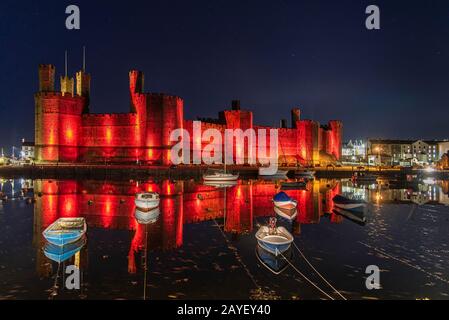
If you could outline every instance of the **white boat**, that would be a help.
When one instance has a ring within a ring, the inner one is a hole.
[[[279,169],[274,173],[267,173],[267,168],[262,167],[258,169],[258,175],[262,177],[278,177],[285,178],[287,175],[289,171],[287,170],[279,170]]]
[[[214,171],[216,172],[207,173],[203,175],[203,180],[206,182],[226,182],[237,181],[239,177],[239,174],[235,175],[230,173],[226,173],[225,171]]]
[[[160,215],[160,209],[159,207],[146,212],[141,211],[138,209],[135,210],[135,216],[136,220],[139,224],[146,225],[156,223]]]
[[[292,235],[283,227],[277,227],[273,228],[266,226],[262,226],[256,234],[256,238],[260,246],[267,251],[277,256],[283,253],[289,249],[294,239]]]
[[[293,220],[297,217],[298,213],[297,208],[295,207],[291,209],[281,208],[275,206],[274,209],[275,213],[279,216],[287,220],[291,221]]]
[[[160,201],[160,197],[158,193],[154,192],[145,192],[143,193],[137,193],[135,199],[135,201],[136,209],[142,212],[148,212],[158,207],[159,207]]]
[[[364,212],[367,206],[367,202],[360,200],[354,200],[340,195],[336,195],[333,199],[333,200],[335,207],[345,210],[350,211]]]
[[[77,241],[85,235],[87,231],[87,226],[86,222],[84,218],[60,218],[44,230],[43,233],[44,238],[49,242],[57,246],[63,246]]]

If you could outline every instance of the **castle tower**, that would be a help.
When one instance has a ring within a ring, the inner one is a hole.
[[[341,121],[335,120],[330,120],[329,123],[330,132],[329,135],[328,147],[330,148],[331,153],[335,156],[337,160],[341,160],[342,144],[342,138],[343,124]]]
[[[144,92],[144,76],[143,72],[137,70],[133,70],[129,72],[130,85],[131,103],[130,111],[133,113],[139,112],[139,107],[141,107],[138,100],[138,96]]]
[[[291,110],[291,114],[292,128],[296,129],[297,127],[297,122],[301,120],[300,118],[301,114],[301,112],[299,108],[296,108]]]
[[[55,90],[55,66],[53,65],[39,65],[39,92],[54,92]]]

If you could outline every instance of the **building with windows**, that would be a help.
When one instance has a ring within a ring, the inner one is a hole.
[[[342,161],[344,162],[355,163],[365,162],[367,153],[366,154],[367,148],[366,150],[367,145],[365,141],[361,140],[348,140],[350,141],[344,143],[342,147]]]
[[[371,139],[368,141],[367,154],[368,158],[377,165],[392,165],[411,166],[416,164],[419,165],[428,165],[437,163],[441,158],[443,154],[449,151],[449,141],[427,140],[387,140]]]
[[[20,156],[21,159],[29,162],[34,161],[35,157],[35,143],[33,142],[25,141],[25,139],[22,139],[22,144]]]

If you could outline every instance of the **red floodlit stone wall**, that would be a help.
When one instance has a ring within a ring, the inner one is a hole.
[[[177,142],[170,142],[172,130],[185,128],[191,137],[191,150],[204,149],[212,141],[203,141],[201,137],[193,138],[193,121],[184,119],[183,99],[171,95],[152,93],[144,93],[144,74],[139,71],[131,71],[129,75],[130,87],[130,113],[122,114],[89,114],[89,75],[85,74],[85,83],[77,83],[77,92],[75,96],[54,91],[55,68],[49,64],[39,66],[40,91],[35,95],[35,137],[37,162],[132,163],[145,163],[171,165],[170,153],[171,147]],[[341,155],[342,122],[331,120],[327,126],[321,128],[318,122],[307,120],[300,120],[300,110],[295,108],[292,112],[292,128],[282,128],[278,130],[278,150],[279,162],[283,164],[294,164],[311,165],[320,163],[320,154],[325,153],[339,159]],[[270,144],[269,134],[271,127],[254,126],[252,112],[243,110],[239,107],[220,112],[218,120],[202,122],[201,136],[207,129],[217,129],[224,135],[225,129],[240,129],[244,131],[254,128],[257,136],[257,129],[267,129],[266,143],[267,149],[265,153],[269,156]],[[249,156],[248,139],[244,140],[243,144],[234,139],[234,159],[238,158],[247,163]],[[225,145],[223,140],[217,144]],[[81,81],[81,77],[77,77],[77,82]]]

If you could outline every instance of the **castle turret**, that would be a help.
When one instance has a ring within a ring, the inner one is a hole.
[[[74,78],[70,78],[67,76],[61,76],[60,80],[61,90],[62,95],[69,94],[73,97],[74,95]]]
[[[90,74],[88,74],[83,70],[82,70],[76,73],[76,92],[77,96],[84,97],[85,99],[85,105],[83,111],[83,113],[89,113],[90,97],[90,86],[91,78]]]
[[[130,86],[131,102],[131,106],[130,108],[131,112],[135,113],[139,111],[139,105],[138,96],[144,92],[144,76],[143,72],[137,70],[133,70],[129,72]]]
[[[301,112],[299,108],[294,108],[296,109],[292,109],[291,114],[292,128],[297,128],[297,122],[301,120],[300,118]]]
[[[39,92],[54,92],[55,90],[55,66],[50,64],[51,65],[39,65]]]

